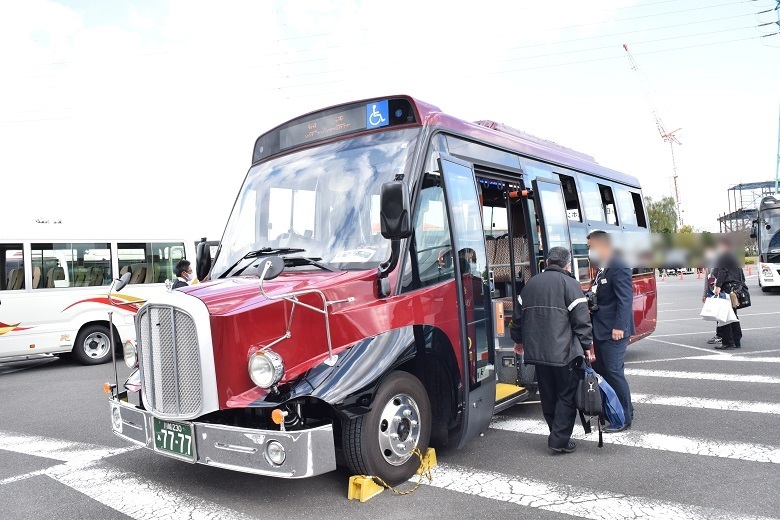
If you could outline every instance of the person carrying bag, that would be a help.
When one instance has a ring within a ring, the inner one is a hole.
[[[716,278],[714,293],[717,298],[720,294],[729,295],[727,302],[731,302],[731,294],[735,288],[739,288],[744,279],[744,274],[735,255],[732,251],[731,238],[725,234],[719,237],[719,255],[716,261],[714,273]],[[734,307],[729,305],[734,313],[734,321],[728,320],[718,325],[717,332],[722,339],[722,343],[714,348],[720,350],[741,348],[742,330]],[[737,305],[739,305],[739,298],[737,294]]]

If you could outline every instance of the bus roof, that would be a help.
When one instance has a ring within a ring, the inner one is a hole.
[[[761,200],[760,207],[759,211],[763,211],[775,209],[780,209],[780,198],[770,195],[765,197]]]
[[[409,123],[391,121],[391,126],[385,126],[380,130],[386,130],[396,124],[400,126],[426,126],[440,128],[483,143],[507,150],[519,155],[583,172],[638,188],[640,184],[636,177],[602,166],[591,156],[524,132],[504,124],[488,120],[468,122],[449,115],[436,106],[406,95],[397,95],[378,98],[368,99],[327,107],[290,120],[264,133],[257,139],[253,153],[253,163],[282,151],[279,147],[271,153],[267,146],[263,153],[264,141],[270,136],[292,126],[297,127],[324,113],[331,114],[340,109],[359,110],[361,104],[370,107],[377,104],[405,100],[411,105],[414,115],[410,114]],[[355,132],[372,130],[363,121],[362,126],[356,125],[356,130],[337,130],[338,134],[333,137],[311,142],[319,144],[343,138]]]

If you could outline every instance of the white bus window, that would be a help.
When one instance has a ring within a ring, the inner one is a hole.
[[[597,183],[580,175],[579,179],[580,183],[581,192],[585,215],[589,221],[598,222],[605,222],[605,217],[601,194],[599,187]]]
[[[118,261],[120,272],[120,276],[131,272],[130,284],[140,284],[163,283],[167,280],[174,280],[176,277],[174,273],[174,267],[179,260],[185,259],[184,246],[183,242],[157,242],[153,243],[121,243],[117,244]]]
[[[637,217],[636,210],[634,206],[634,202],[630,192],[626,189],[617,185],[615,189],[615,194],[617,201],[618,208],[623,225],[633,226],[637,226]]]
[[[0,244],[0,273],[3,277],[0,280],[0,290],[20,290],[25,288],[25,269],[22,251],[22,244]]]
[[[31,247],[33,270],[33,289],[102,286],[109,285],[112,278],[110,245],[106,243],[33,243]]]

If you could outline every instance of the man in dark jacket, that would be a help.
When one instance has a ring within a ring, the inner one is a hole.
[[[726,236],[722,236],[719,240],[719,254],[716,261],[714,270],[715,280],[714,294],[718,297],[721,292],[728,293],[732,292],[743,279],[743,273],[738,261],[732,250],[730,239]],[[742,331],[739,321],[717,327],[717,334],[722,340],[722,344],[714,346],[716,349],[723,350],[728,349],[741,348]]]
[[[579,381],[583,375],[582,363],[583,351],[588,352],[589,358],[592,341],[592,331],[586,300],[579,284],[572,276],[569,251],[561,247],[552,247],[548,253],[546,270],[528,281],[522,291],[514,308],[511,336],[516,343],[524,345],[524,363],[535,365],[543,414],[549,427],[548,447],[555,452],[568,453],[575,451],[575,444],[570,439],[576,419],[575,392]]]
[[[189,286],[189,283],[193,281],[195,276],[192,269],[191,264],[188,260],[184,259],[178,261],[174,268],[174,273],[177,277],[173,285],[173,289],[176,289]]]
[[[614,254],[609,235],[604,231],[592,231],[588,236],[589,259],[599,269],[590,291],[596,295],[597,308],[592,308],[592,316],[596,370],[614,390],[623,406],[626,423],[620,428],[610,426],[605,431],[610,433],[624,430],[630,427],[633,417],[633,406],[631,402],[630,387],[625,377],[624,366],[625,355],[630,336],[636,332],[633,315],[633,293],[632,272],[628,265]]]

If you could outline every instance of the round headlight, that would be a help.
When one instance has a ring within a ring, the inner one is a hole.
[[[249,362],[248,369],[250,377],[255,384],[262,388],[269,388],[278,383],[283,376],[284,370],[282,359],[279,355],[270,350],[257,352],[250,357]]]
[[[267,443],[265,450],[265,454],[268,461],[272,464],[277,466],[281,466],[284,462],[286,457],[285,450],[282,444],[275,440],[272,440]]]
[[[137,349],[135,343],[129,340],[125,342],[123,349],[124,360],[126,364],[129,368],[135,368],[137,364],[138,360]]]

